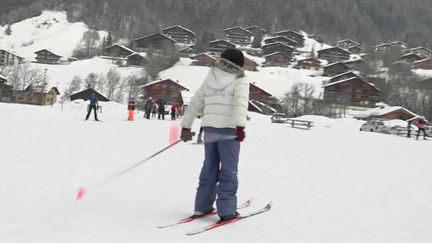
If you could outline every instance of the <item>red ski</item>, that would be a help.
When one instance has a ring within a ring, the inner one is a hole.
[[[272,206],[272,202],[270,202],[263,208],[245,215],[241,216],[238,217],[232,220],[221,223],[214,223],[212,224],[190,232],[186,233],[186,235],[193,235],[202,233],[219,227],[237,222],[244,219],[260,214],[266,212],[270,210]]]
[[[200,217],[188,217],[169,224],[158,226],[158,228],[165,228],[175,226],[177,225],[186,223],[200,219],[212,216],[217,214],[217,211],[212,212],[212,213],[204,215]],[[250,199],[245,202],[237,207],[237,209],[242,209],[250,206],[252,202],[252,199]]]

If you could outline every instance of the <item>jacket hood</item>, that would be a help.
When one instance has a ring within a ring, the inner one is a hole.
[[[218,89],[222,89],[226,87],[232,83],[235,79],[244,76],[244,72],[242,68],[226,59],[222,58],[218,58],[215,62],[213,67],[211,68],[205,81],[211,88]]]

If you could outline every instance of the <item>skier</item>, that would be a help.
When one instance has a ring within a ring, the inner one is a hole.
[[[166,106],[165,100],[164,102],[162,98],[159,98],[156,102],[158,106],[158,119],[162,119],[165,120],[165,104]]]
[[[152,106],[153,100],[152,102],[152,97],[149,97],[149,98],[145,104],[144,107],[145,112],[144,116],[146,119],[150,119],[150,117]]]
[[[199,184],[195,199],[195,213],[190,217],[199,217],[214,211],[213,204],[217,196],[216,207],[220,218],[219,223],[230,221],[240,216],[236,210],[237,202],[238,177],[237,179],[240,142],[244,141],[249,92],[249,82],[244,78],[244,57],[242,52],[236,49],[226,49],[214,63],[203,83],[196,92],[184,114],[181,124],[182,128],[181,139],[186,142],[192,140],[191,127],[194,120],[200,111],[204,109],[202,124],[204,128],[204,139],[205,157],[199,178]],[[207,135],[220,139],[207,142]]]
[[[99,121],[97,117],[97,111],[99,104],[98,106],[98,101],[95,93],[93,92],[92,92],[89,97],[90,103],[88,107],[88,112],[86,116],[85,120],[89,120],[88,119],[91,113],[92,109],[94,110],[94,119],[97,121]]]
[[[423,116],[417,120],[417,124],[418,130],[416,137],[416,140],[418,140],[421,130],[423,132],[424,140],[426,140],[426,134],[425,129],[428,125],[429,124],[427,120],[426,120],[424,116]]]
[[[176,103],[173,103],[171,106],[171,120],[176,120],[176,115],[177,107]]]

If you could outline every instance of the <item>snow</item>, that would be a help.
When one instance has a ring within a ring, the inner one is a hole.
[[[297,118],[315,121],[312,130],[295,129],[286,124],[270,124],[270,117],[253,113],[246,129],[247,138],[242,144],[239,173],[239,202],[254,197],[253,206],[240,212],[246,213],[273,201],[273,209],[268,213],[200,235],[184,236],[186,232],[215,221],[216,217],[168,229],[159,229],[155,226],[190,215],[193,210],[194,196],[203,155],[203,146],[181,143],[128,172],[107,182],[112,176],[142,160],[168,145],[171,121],[145,120],[142,113],[136,114],[136,121],[126,121],[127,113],[126,106],[115,103],[103,103],[102,122],[84,121],[86,102],[77,101],[60,106],[46,107],[0,103],[0,115],[2,119],[0,142],[1,151],[0,166],[0,209],[1,241],[10,243],[27,242],[39,243],[76,242],[110,243],[123,242],[338,242],[431,242],[432,212],[430,141],[418,141],[398,136],[358,131],[363,122],[349,118],[333,119],[316,116],[305,116]],[[82,201],[75,200],[79,186],[86,186],[87,192]],[[194,130],[198,130],[199,120],[194,125]]]
[[[72,52],[76,47],[82,38],[84,33],[89,30],[83,22],[69,23],[65,12],[49,11],[43,11],[41,15],[18,22],[11,25],[12,34],[9,36],[4,34],[4,31],[8,26],[0,26],[0,48],[14,51],[19,55],[31,61],[35,58],[34,52],[44,49],[48,49],[56,54],[62,56],[64,60],[72,56]],[[106,35],[106,31],[99,31],[101,38]]]

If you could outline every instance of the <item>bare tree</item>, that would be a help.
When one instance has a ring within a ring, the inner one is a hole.
[[[120,79],[121,79],[120,75],[116,69],[117,68],[111,68],[108,72],[106,76],[107,84],[106,94],[108,99],[112,99],[115,91],[116,91],[117,87],[118,89],[120,84]]]
[[[45,72],[42,69],[38,68],[32,69],[30,63],[23,63],[23,64],[12,66],[10,70],[9,69],[7,77],[9,81],[9,82],[14,88],[15,89],[20,89],[24,90],[28,85],[33,84],[44,84],[46,80]]]

